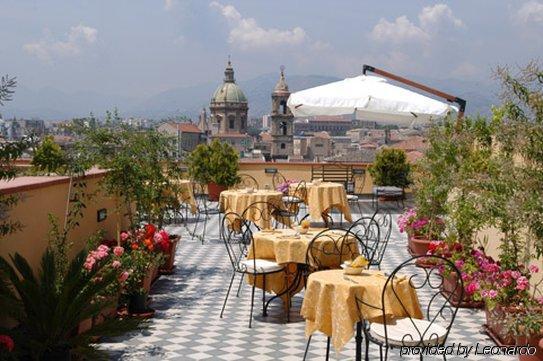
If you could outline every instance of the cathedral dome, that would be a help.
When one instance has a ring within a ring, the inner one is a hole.
[[[219,86],[214,93],[211,100],[212,103],[247,103],[247,99],[245,95],[239,86],[235,82],[234,75],[234,71],[230,61],[228,61],[228,64],[225,70],[225,78],[223,84],[219,85]]]

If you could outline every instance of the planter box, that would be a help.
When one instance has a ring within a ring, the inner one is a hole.
[[[117,316],[117,312],[120,295],[120,292],[119,294],[112,296],[110,296],[110,305],[101,310],[101,311],[98,315],[93,318],[93,326],[96,326],[102,323],[107,319],[109,319],[113,318]]]
[[[149,293],[151,289],[151,286],[158,274],[158,268],[155,266],[148,268],[147,274],[143,280],[142,284],[142,288],[147,292],[145,293]]]
[[[227,190],[227,186],[219,185],[215,183],[208,183],[208,192],[209,200],[214,202],[218,202],[219,201],[220,193],[223,191]]]
[[[88,318],[86,319],[81,321],[78,326],[77,329],[77,334],[81,334],[89,330],[93,327],[93,322],[92,318]]]
[[[426,255],[429,249],[429,246],[432,241],[432,240],[425,239],[414,237],[408,237],[408,249],[410,254],[414,256],[417,256]]]
[[[519,355],[519,361],[543,361],[543,335],[532,336],[532,337],[528,339],[524,336],[516,336],[516,346],[524,346],[528,345],[536,348],[536,353],[533,355]]]
[[[165,275],[173,273],[175,267],[174,262],[175,264],[175,258],[177,246],[180,239],[180,235],[170,235],[170,245],[169,252],[164,253],[165,257],[164,263],[160,266],[159,273]]]
[[[515,339],[514,335],[510,332],[508,332],[505,324],[506,314],[514,312],[518,312],[515,307],[506,307],[498,305],[492,310],[485,308],[486,324],[486,330],[494,341],[499,345],[506,345],[511,346],[515,345]]]
[[[457,287],[457,273],[451,273],[448,277],[444,278],[442,286],[442,291],[448,294],[452,294],[451,303],[455,306],[463,308],[481,308],[484,306],[484,302],[480,301],[474,301],[471,296],[467,295],[464,291],[462,298],[461,295],[461,287]]]

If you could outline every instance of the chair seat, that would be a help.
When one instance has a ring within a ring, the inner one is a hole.
[[[254,260],[252,259],[248,259],[239,262],[239,266],[241,270],[245,270],[248,273],[258,273],[256,274],[270,273],[280,271],[284,268],[273,261],[262,259],[258,259]],[[256,272],[255,269],[255,262],[256,264]]]
[[[359,197],[353,194],[347,194],[347,200],[350,201],[358,201],[359,199]]]
[[[398,187],[392,186],[375,186],[377,187],[373,187],[373,194],[379,196],[402,196],[403,194],[403,189]]]
[[[286,203],[301,203],[302,201],[301,199],[295,196],[283,196],[282,199],[283,202]]]
[[[447,333],[447,329],[435,323],[431,324],[429,321],[425,320],[405,318],[401,318],[391,321],[395,323],[387,323],[387,328],[388,344],[395,346],[412,346],[435,345],[443,344]],[[386,343],[385,328],[383,324],[375,322],[370,324],[370,334],[377,340]]]

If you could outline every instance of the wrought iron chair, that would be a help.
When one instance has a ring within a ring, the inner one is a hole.
[[[371,256],[372,262],[370,265],[373,263],[376,256],[382,240],[381,235],[381,229],[379,225],[376,220],[372,217],[363,216],[361,217],[351,224],[348,230],[357,236],[361,240],[365,243],[367,249]]]
[[[354,174],[350,180],[346,184],[347,201],[350,206],[355,206],[359,209],[359,214],[362,214],[362,211],[360,203],[360,199],[361,193],[364,187],[366,176],[365,170],[363,174]]]
[[[366,350],[365,359],[369,360],[368,350],[370,341],[378,345],[380,350],[380,359],[383,360],[383,348],[385,349],[384,357],[386,361],[389,348],[412,347],[444,346],[455,319],[458,309],[452,302],[455,293],[459,292],[463,295],[464,288],[460,272],[450,260],[437,256],[428,256],[424,255],[411,258],[398,266],[388,277],[382,292],[380,308],[368,304],[358,297],[356,299],[359,311],[363,306],[381,309],[383,323],[373,322],[365,323],[363,328],[365,335]],[[397,285],[401,281],[405,282],[406,276],[412,288],[428,293],[429,304],[423,309],[423,319],[413,318]],[[393,302],[398,304],[407,316],[399,318],[391,318],[384,297],[393,298]],[[439,270],[444,268],[457,276],[452,291],[444,291],[442,286],[444,279]],[[431,268],[421,268],[416,266],[417,258],[430,258],[435,265]],[[423,359],[422,352],[419,359]]]
[[[195,237],[201,240],[202,245],[205,239],[207,228],[207,223],[211,216],[218,215],[219,211],[218,204],[215,202],[210,201],[209,196],[207,190],[207,185],[195,182],[193,185],[193,193],[196,204],[197,213],[196,215],[196,219],[194,223],[194,227],[192,232],[189,232],[193,238]],[[203,226],[201,231],[199,235],[196,234],[198,225],[201,223],[199,222],[203,222]]]
[[[258,201],[251,204],[243,211],[241,215],[243,218],[250,226],[253,231],[260,231],[262,223],[266,223],[270,225],[271,228],[283,228],[292,224],[293,220],[293,215],[286,209],[285,209],[278,204],[264,201]]]
[[[371,251],[367,249],[365,242],[356,234],[348,230],[341,230],[345,233],[338,237],[339,230],[333,230],[329,229],[322,231],[313,238],[309,244],[306,255],[306,271],[305,278],[307,284],[307,278],[311,272],[330,269],[339,269],[345,260],[351,260],[355,258],[359,255],[364,255],[371,264]],[[305,360],[308,352],[312,337],[311,335],[308,339],[303,359]],[[330,337],[327,338],[326,360],[329,360],[330,346]]]
[[[262,300],[263,312],[265,312],[266,298],[265,283],[266,285],[266,276],[283,271],[284,267],[272,261],[263,259],[256,258],[257,254],[255,245],[249,225],[241,216],[233,212],[229,212],[225,214],[221,223],[220,232],[221,237],[226,247],[233,271],[223,305],[220,314],[220,318],[222,318],[235,277],[238,273],[243,280],[244,275],[249,275],[262,277],[263,281],[263,289]],[[256,279],[252,287],[249,326],[251,329],[252,323],[256,283]],[[254,258],[247,259],[249,248]]]
[[[297,222],[300,209],[304,203],[307,198],[307,187],[305,181],[300,181],[297,185],[294,192],[288,195],[283,196],[282,199],[289,213],[294,217]]]
[[[277,172],[273,174],[272,181],[273,188],[276,189],[282,183],[286,183],[287,181],[287,180],[284,175],[277,171]]]
[[[392,224],[393,222],[391,212],[387,211],[386,213],[374,213],[372,218],[378,225],[380,230],[379,241],[375,248],[375,254],[370,265],[370,266],[376,266],[380,270],[381,263],[383,259],[386,249],[390,239],[392,228]]]
[[[239,174],[240,181],[233,187],[236,189],[243,189],[248,188],[259,189],[259,185],[256,179],[250,175],[246,174]]]

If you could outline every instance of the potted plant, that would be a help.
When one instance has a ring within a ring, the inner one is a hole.
[[[385,148],[376,154],[376,158],[372,165],[368,169],[372,177],[374,184],[378,186],[392,186],[404,189],[411,184],[411,180],[410,176],[411,172],[411,166],[407,161],[406,155],[403,150],[390,148]]]
[[[427,254],[431,243],[443,239],[444,223],[440,217],[429,217],[420,215],[415,208],[410,208],[398,217],[398,225],[401,233],[406,232],[408,236],[408,250],[411,255],[416,256],[425,255]]]
[[[209,144],[200,144],[189,154],[186,160],[189,173],[194,180],[202,184],[206,184],[208,188],[209,199],[212,201],[218,201],[220,193],[229,187],[233,186],[239,182],[238,171],[239,167],[238,163],[239,159],[237,151],[230,145],[219,140],[215,140]]]
[[[61,271],[56,265],[55,253],[48,248],[42,256],[39,273],[35,273],[27,261],[19,254],[10,257],[10,261],[0,256],[0,275],[2,279],[0,286],[3,315],[16,321],[19,325],[14,336],[15,350],[19,359],[60,360],[69,360],[73,357],[90,356],[95,359],[102,352],[94,342],[96,336],[106,334],[110,336],[121,335],[126,332],[141,328],[140,320],[111,318],[97,327],[93,326],[82,334],[78,335],[76,331],[81,321],[97,316],[109,301],[95,297],[117,281],[117,271],[103,269],[100,263],[87,272],[82,272],[87,256],[85,251],[78,253],[66,266],[66,271],[59,275]]]
[[[509,332],[515,335],[515,344],[518,346],[528,346],[534,349],[534,353],[519,354],[519,361],[543,361],[543,305],[538,307],[530,306],[526,307],[520,312],[508,314],[506,322]]]

